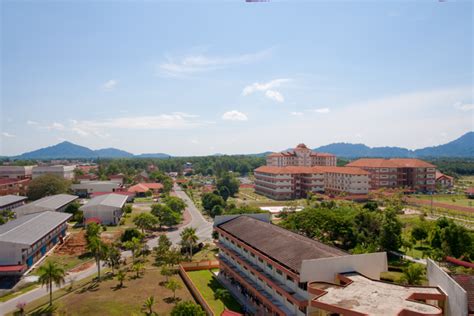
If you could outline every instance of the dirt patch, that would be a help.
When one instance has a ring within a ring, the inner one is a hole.
[[[85,235],[85,231],[80,231],[80,232],[69,235],[66,239],[63,244],[58,247],[54,252],[55,254],[62,255],[67,255],[78,256],[83,254],[87,252],[86,246],[87,246]]]

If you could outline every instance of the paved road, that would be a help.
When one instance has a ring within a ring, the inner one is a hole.
[[[178,197],[184,200],[187,205],[187,209],[191,216],[191,221],[187,225],[183,226],[178,229],[167,234],[170,239],[174,245],[178,245],[180,241],[180,234],[184,228],[189,227],[196,228],[196,234],[199,238],[199,242],[204,242],[212,240],[212,235],[213,223],[206,220],[188,196],[179,186],[175,185],[174,191]],[[148,242],[148,246],[152,248],[157,245],[157,239],[153,239]]]
[[[179,233],[186,227],[192,227],[196,228],[196,232],[200,242],[203,242],[212,240],[212,226],[213,224],[205,219],[185,192],[181,190],[179,186],[175,186],[174,190],[177,196],[184,200],[187,204],[187,208],[191,216],[191,220],[190,223],[178,229],[167,234],[171,241],[176,245],[179,243],[180,239]],[[3,315],[16,309],[16,305],[20,302],[30,302],[40,298],[48,294],[45,287],[40,287],[24,294],[16,297],[6,302],[0,304],[0,315]],[[95,264],[89,268],[80,272],[74,273],[67,276],[65,285],[63,287],[70,285],[71,280],[78,281],[88,277],[96,273],[97,269]],[[147,243],[151,248],[157,245],[158,238],[155,238],[148,241]],[[124,251],[122,254],[123,257],[130,257],[131,255],[129,251]],[[59,288],[54,287],[54,291]]]

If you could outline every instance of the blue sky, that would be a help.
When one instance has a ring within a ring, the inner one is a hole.
[[[473,75],[473,2],[438,2],[434,1],[400,2],[290,2],[246,3],[242,1],[182,1],[178,2],[84,1],[1,1],[1,34],[1,116],[0,155],[13,155],[66,140],[92,148],[117,147],[134,153],[164,152],[176,155],[200,155],[216,153],[247,153],[284,149],[303,142],[312,147],[340,141],[366,144],[370,146],[400,146],[415,148],[445,143],[474,128]]]

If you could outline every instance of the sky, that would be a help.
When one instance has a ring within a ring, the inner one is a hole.
[[[0,155],[14,155],[55,144],[65,140],[94,149],[116,147],[136,154],[161,152],[173,155],[194,155],[252,153],[283,150],[302,142],[312,148],[335,142],[363,143],[369,146],[399,146],[412,149],[446,143],[474,129],[474,100],[473,3],[449,1],[274,1],[259,3],[235,1],[14,1],[2,0],[1,5],[1,62]]]

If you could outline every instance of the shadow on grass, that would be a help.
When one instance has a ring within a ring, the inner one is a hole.
[[[178,297],[174,298],[175,297],[165,297],[167,298],[163,298],[163,301],[168,304],[171,304],[179,302],[182,299]]]
[[[99,284],[98,282],[94,282],[87,286],[80,289],[77,293],[80,294],[87,292],[94,292],[98,290],[99,288]]]
[[[117,291],[118,290],[127,288],[127,286],[118,284],[118,285],[111,287],[110,287],[113,291]]]
[[[46,316],[53,315],[56,310],[56,306],[52,305],[53,306],[48,306],[37,309],[29,314],[29,315],[34,316]]]
[[[233,311],[237,312],[241,312],[242,308],[239,303],[237,303],[235,299],[229,293],[228,297],[221,299],[222,303],[226,306],[225,307]],[[212,278],[208,284],[209,288],[211,288],[214,293],[219,289],[223,289],[226,290],[218,281],[215,277],[212,277]]]

